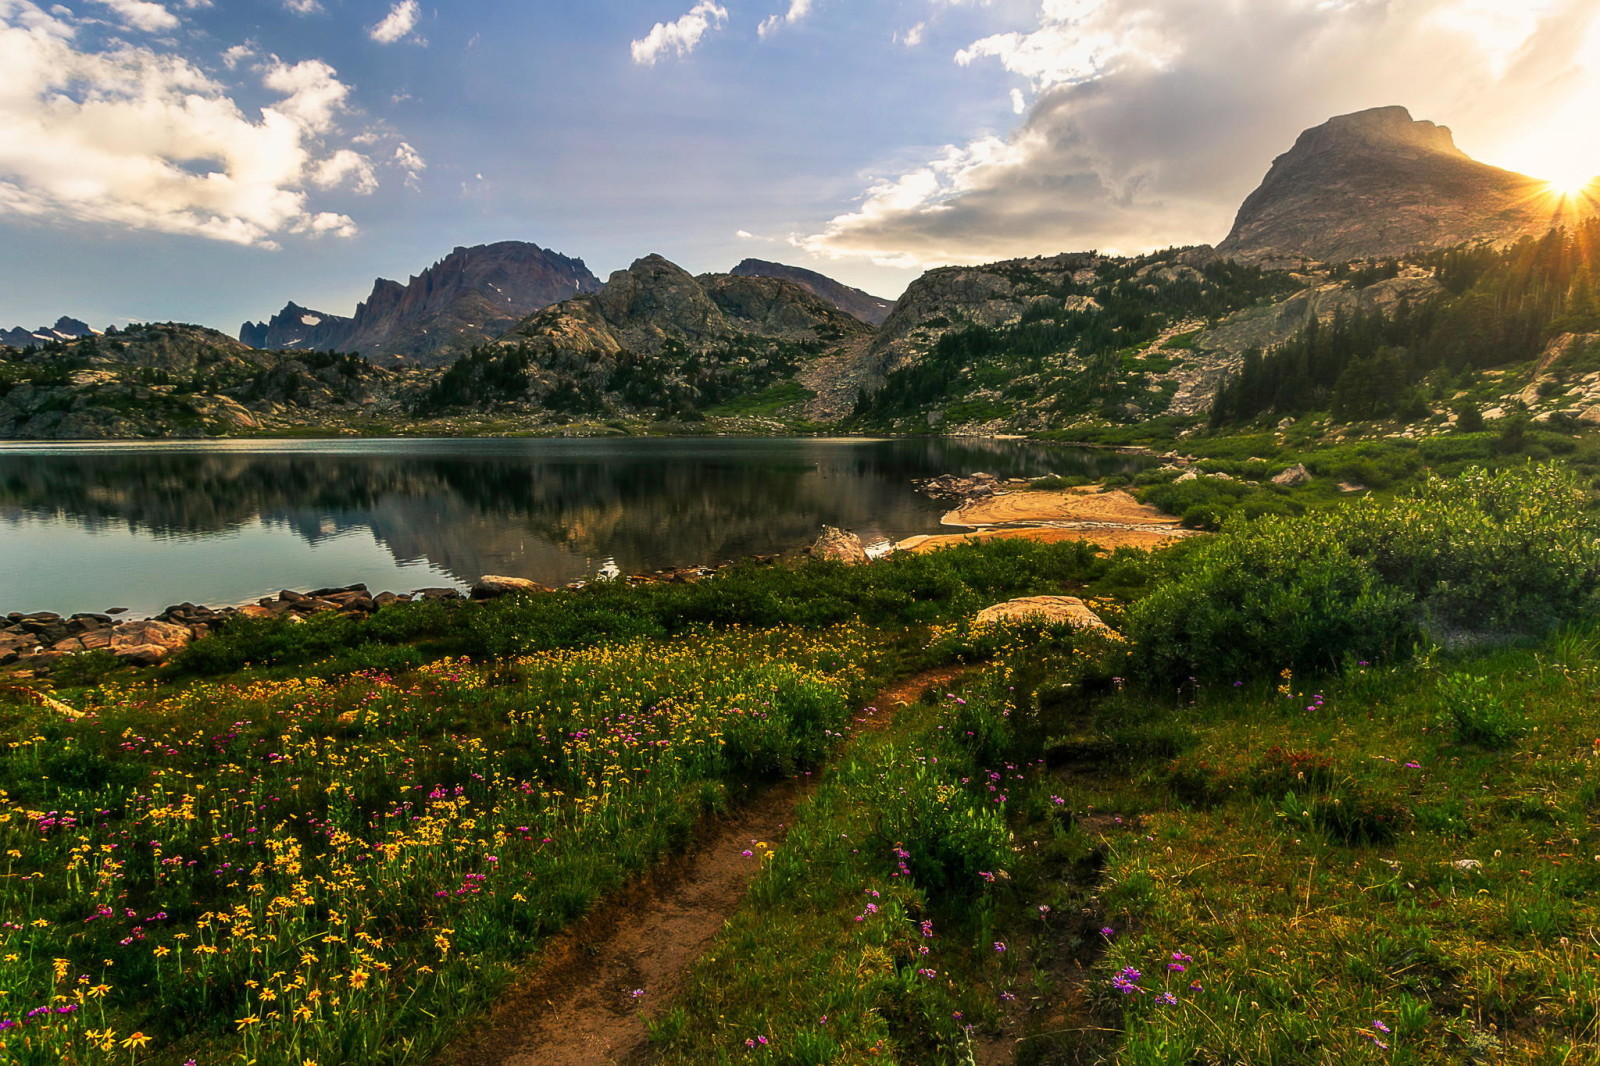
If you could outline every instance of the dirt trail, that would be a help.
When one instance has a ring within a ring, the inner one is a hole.
[[[541,953],[539,965],[501,1000],[483,1030],[439,1057],[439,1066],[601,1066],[643,1062],[649,1048],[645,1015],[663,1011],[681,991],[688,972],[741,902],[759,866],[760,843],[778,847],[798,805],[815,780],[810,776],[766,789],[713,827],[693,849],[663,864],[549,942]],[[947,684],[965,671],[960,667],[925,672],[889,687],[856,720],[857,735],[887,726],[895,709],[915,702],[927,689]]]

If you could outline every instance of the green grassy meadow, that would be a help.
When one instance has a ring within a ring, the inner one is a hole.
[[[59,676],[50,702],[18,684],[0,688],[0,1058],[22,1064],[426,1064],[475,1026],[548,937],[694,839],[703,821],[798,773],[820,779],[721,934],[672,1003],[645,998],[653,1062],[826,1064],[1600,1063],[1600,751],[1600,532],[1587,487],[1565,467],[1516,464],[1397,484],[1390,492],[1225,523],[1224,532],[1159,554],[998,540],[868,565],[740,566],[699,584],[619,585],[478,604],[396,605],[367,620],[237,621],[155,672],[134,673],[91,658]],[[1117,632],[970,627],[977,609],[1018,595],[1082,595]],[[852,720],[887,686],[935,667],[958,676],[859,736]]]

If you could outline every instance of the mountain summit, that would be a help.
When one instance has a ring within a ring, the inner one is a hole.
[[[803,268],[747,257],[729,272],[735,277],[769,277],[792,282],[854,317],[875,326],[881,326],[894,306],[894,302],[846,285],[820,273]]]
[[[1393,105],[1336,117],[1302,133],[1293,147],[1275,160],[1263,183],[1244,201],[1230,235],[1217,247],[1220,254],[1243,259],[1306,258],[1334,262],[1389,257],[1481,239],[1503,241],[1542,233],[1562,221],[1563,205],[1541,180],[1474,161],[1457,147],[1448,128],[1412,118],[1406,108]]]
[[[459,247],[405,284],[379,278],[367,298],[349,318],[314,311],[291,302],[268,322],[243,324],[239,339],[255,348],[355,350],[373,360],[401,357],[418,366],[447,364],[464,349],[487,340],[517,324],[529,314],[577,295],[596,291],[601,284],[582,262],[526,242],[507,241],[489,245]]]

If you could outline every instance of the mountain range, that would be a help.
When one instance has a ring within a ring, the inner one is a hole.
[[[514,326],[528,314],[578,294],[596,291],[601,283],[582,262],[526,242],[510,241],[468,248],[460,247],[404,284],[377,278],[369,296],[349,318],[309,309],[292,302],[265,322],[246,322],[240,329],[240,340],[254,348],[354,351],[376,362],[404,362],[420,366],[445,365],[473,342],[488,339]]]
[[[647,255],[601,283],[581,261],[517,240],[456,250],[404,284],[380,279],[352,317],[332,315],[291,302],[264,322],[244,324],[237,342],[194,326],[93,334],[73,319],[26,335],[35,351],[0,357],[0,436],[41,436],[245,432],[247,421],[288,428],[322,420],[511,416],[532,427],[589,419],[685,419],[710,414],[901,430],[966,426],[1031,432],[1086,418],[1120,422],[1203,412],[1252,350],[1271,351],[1321,323],[1390,317],[1455,296],[1489,261],[1473,248],[1501,247],[1600,215],[1593,201],[1556,198],[1537,180],[1472,161],[1455,146],[1449,131],[1393,106],[1337,117],[1302,134],[1240,208],[1230,235],[1214,249],[1203,246],[1131,258],[1071,253],[928,271],[892,303],[803,268],[748,258],[725,274],[693,275],[659,255]],[[143,418],[129,389],[142,390],[159,415]]]

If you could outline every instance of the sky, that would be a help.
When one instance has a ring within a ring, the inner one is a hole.
[[[1122,253],[1221,240],[1242,200],[1300,131],[1335,115],[1392,103],[1453,129],[1460,148],[1482,161],[1560,182],[1600,175],[1600,5],[1591,0],[583,0],[0,0],[0,327],[45,325],[64,313],[93,324],[185,320],[235,333],[243,320],[265,318],[288,302],[348,315],[379,275],[403,281],[461,245],[523,239],[584,260],[601,278],[654,251],[695,272],[724,271],[746,256],[795,263],[891,298],[929,267],[1089,249]]]

